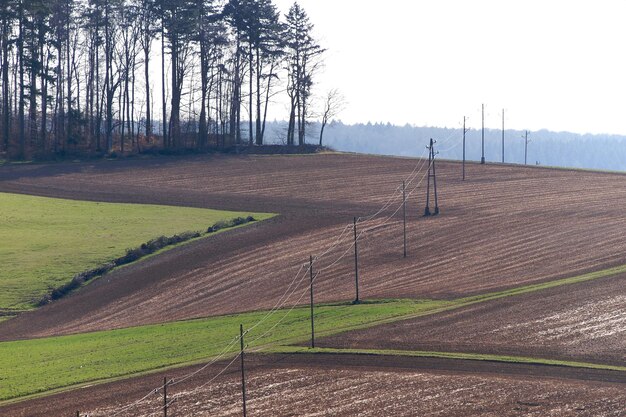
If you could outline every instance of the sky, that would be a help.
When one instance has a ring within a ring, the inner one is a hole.
[[[323,72],[318,75],[314,93],[320,97],[329,89],[338,88],[348,103],[339,117],[344,123],[375,122],[444,127],[460,127],[465,115],[471,128],[481,128],[481,104],[485,105],[485,125],[490,128],[501,128],[504,108],[506,129],[550,130],[589,133],[626,134],[626,0],[583,0],[535,0],[298,0],[315,25],[314,34],[326,50]],[[274,0],[279,10],[285,14],[294,0]]]

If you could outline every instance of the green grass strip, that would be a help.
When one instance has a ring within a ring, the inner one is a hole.
[[[226,345],[237,337],[240,322],[248,329],[267,316],[267,318],[245,336],[250,350],[271,345],[299,343],[308,339],[310,330],[309,309],[304,307],[289,311],[281,311],[268,317],[265,311],[148,326],[59,337],[0,343],[0,400],[5,400],[83,383],[139,373],[175,365],[185,365],[218,355]],[[392,317],[401,317],[420,311],[425,312],[442,307],[443,301],[394,301],[390,302],[365,303],[360,305],[341,304],[316,307],[316,327],[320,335],[327,335],[371,325]],[[238,351],[239,343],[232,343],[227,352],[232,353]]]
[[[307,349],[302,347],[292,346],[277,346],[266,350],[262,353],[274,354],[278,353],[289,354],[297,354],[301,353],[314,354],[340,354],[363,355],[416,357],[480,361],[500,362],[504,363],[527,364],[556,366],[626,372],[626,366],[618,366],[585,362],[569,361],[517,356],[471,353],[451,352],[413,351],[374,349],[349,349],[323,348]]]
[[[483,302],[507,297],[520,295],[549,289],[566,285],[570,285],[594,280],[619,274],[626,272],[626,265],[622,265],[616,267],[584,274],[577,276],[536,284],[532,284],[506,290],[462,298],[455,300],[462,305],[469,305],[479,302]]]
[[[170,236],[189,231],[203,231],[218,222],[251,215],[259,221],[274,216],[269,214],[222,211],[168,206],[102,203],[79,201],[0,193],[0,242],[4,242],[0,247],[0,313],[9,314],[34,308],[39,300],[52,288],[56,288],[70,281],[75,274],[98,267],[125,254],[127,249],[138,247],[143,243],[160,236]]]
[[[99,332],[59,337],[0,343],[0,401],[37,394],[97,381],[102,381],[174,367],[203,362],[218,355],[226,345],[237,337],[240,322],[247,329],[255,326],[246,336],[246,343],[251,351],[273,351],[288,352],[302,350],[302,347],[290,347],[286,345],[302,344],[310,339],[310,312],[308,307],[299,307],[292,310],[280,310],[271,316],[263,311]],[[387,300],[367,301],[356,306],[346,303],[318,305],[315,310],[316,335],[321,337],[437,313],[473,304],[601,278],[625,272],[626,265],[575,277],[450,301],[442,300]],[[489,355],[418,352],[414,355],[463,359],[520,361],[520,358]],[[576,362],[540,360],[532,358],[525,358],[529,363],[562,364],[580,364]],[[585,364],[589,367],[618,370],[623,368],[603,365]],[[239,345],[234,342],[227,351],[227,357],[236,353]],[[407,352],[397,351],[401,355]],[[349,353],[353,351],[340,350]]]

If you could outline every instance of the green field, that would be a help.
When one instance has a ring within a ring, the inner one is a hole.
[[[217,355],[227,346],[227,352],[235,352],[240,348],[235,338],[239,335],[240,322],[247,329],[259,322],[245,337],[248,349],[261,348],[265,346],[302,342],[308,340],[310,333],[310,310],[306,308],[297,308],[290,311],[279,311],[271,315],[264,312],[257,312],[148,326],[59,337],[0,343],[0,401],[78,384],[138,373],[180,364],[197,362]],[[316,332],[320,336],[374,324],[382,321],[414,314],[422,314],[444,308],[451,303],[444,301],[415,301],[400,300],[356,305],[346,304],[321,306],[316,309]]]
[[[247,329],[252,328],[245,338],[249,351],[286,352],[302,351],[303,347],[294,347],[289,345],[306,343],[310,336],[310,311],[307,306],[292,309],[279,310],[271,314],[263,311],[115,330],[49,338],[0,343],[0,401],[12,399],[86,383],[139,374],[165,368],[204,362],[224,351],[231,356],[239,349],[236,340],[240,323]],[[358,305],[344,304],[332,304],[317,306],[315,310],[316,335],[320,337],[458,308],[500,298],[504,298],[616,275],[626,270],[626,265],[545,283],[528,285],[508,290],[452,300],[390,300],[368,301]],[[607,366],[561,361],[549,361],[533,358],[499,357],[492,355],[434,352],[341,350],[346,353],[357,352],[368,354],[400,354],[414,356],[447,357],[464,359],[555,364],[565,366],[612,368]],[[311,352],[335,352],[328,348]]]
[[[246,336],[247,348],[254,351],[279,352],[302,351],[301,347],[287,346],[307,342],[310,335],[310,311],[307,306],[273,312],[255,312],[123,329],[57,337],[0,343],[0,401],[40,393],[84,383],[104,380],[205,361],[217,355],[229,346],[226,352],[232,354],[238,350],[237,339],[240,323],[247,329],[252,328]],[[541,284],[535,284],[487,294],[450,300],[390,300],[368,301],[358,305],[336,304],[317,306],[315,310],[316,335],[320,337],[458,308],[495,299],[504,298],[616,275],[626,270],[626,265]],[[599,365],[560,361],[549,361],[531,358],[502,357],[461,353],[377,351],[357,350],[362,353],[391,354],[553,364],[567,366],[611,368]],[[327,349],[312,352],[332,352]],[[341,350],[346,353],[358,351]]]
[[[220,211],[205,209],[149,205],[99,203],[0,193],[0,277],[0,314],[9,314],[33,308],[36,302],[48,291],[70,281],[74,275],[100,265],[125,254],[126,249],[136,247],[149,240],[163,235],[168,236],[188,231],[203,231],[217,222],[252,215],[258,220],[265,220],[273,215],[267,214]]]

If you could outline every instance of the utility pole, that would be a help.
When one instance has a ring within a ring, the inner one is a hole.
[[[243,417],[247,417],[246,404],[246,391],[245,378],[244,355],[244,337],[243,326],[244,325],[240,324],[240,346],[241,368],[241,377],[242,387],[243,409]]]
[[[502,112],[502,162],[504,165],[505,161],[505,109],[503,109]]]
[[[355,275],[356,293],[356,297],[354,301],[353,300],[353,304],[358,304],[360,303],[359,294],[359,289],[358,266],[358,258],[357,235],[357,219],[358,218],[354,217],[354,247],[355,269]]]
[[[529,141],[528,137],[529,133],[526,129],[525,134],[525,151],[524,164],[527,165],[528,146]]]
[[[407,246],[406,225],[406,183],[404,180],[402,184],[403,206],[403,231],[404,251],[403,255],[405,259],[407,256]]]
[[[163,407],[164,417],[167,417],[167,377],[164,377],[163,388]]]
[[[482,151],[481,164],[485,164],[486,163],[485,156],[485,126],[484,121],[485,117],[484,112],[484,104],[482,104]]]
[[[434,145],[436,142],[431,137],[430,141],[430,145],[426,148],[429,149],[429,166],[428,170],[427,191],[426,206],[424,216],[437,215],[439,214],[438,199],[436,178],[435,161],[435,156]],[[433,178],[434,193],[435,205],[434,213],[431,213],[430,208],[430,179]]]
[[[315,343],[314,320],[314,305],[313,282],[314,279],[313,274],[313,258],[314,257],[310,256],[310,263],[309,267],[310,273],[310,307],[311,329],[311,349],[315,348]]]
[[[470,130],[466,128],[466,118],[464,115],[463,128],[463,153],[462,174],[462,180],[465,181],[465,174],[466,154],[466,133]]]

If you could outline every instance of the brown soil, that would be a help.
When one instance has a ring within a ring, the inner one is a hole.
[[[345,416],[412,416],[416,415],[475,416],[626,416],[626,375],[606,371],[576,370],[567,368],[414,358],[342,355],[301,355],[247,356],[247,408],[249,416],[309,416],[322,415]],[[150,392],[161,385],[164,377],[175,380],[199,368],[194,367],[97,386],[93,386],[26,402],[0,407],[0,414],[4,416],[54,417],[75,415],[77,409],[83,416],[112,416],[123,409],[122,416],[141,416],[162,415],[163,398],[162,391]],[[188,380],[168,388],[169,416],[241,416],[241,396],[239,362],[235,362],[225,373],[215,378],[225,364],[220,364],[200,372]],[[146,399],[132,406],[126,407],[147,395]]]
[[[114,328],[272,307],[284,292],[302,263],[332,244],[342,230],[346,232],[336,248],[316,266],[320,273],[316,290],[318,302],[353,299],[353,261],[351,257],[351,230],[343,228],[355,217],[374,213],[418,164],[417,160],[382,157],[328,154],[311,156],[205,156],[0,167],[0,190],[90,200],[165,204],[274,212],[283,214],[273,220],[195,242],[105,276],[72,296],[34,312],[0,324],[0,341]],[[360,223],[360,277],[362,297],[446,298],[517,286],[626,263],[626,243],[622,234],[626,224],[621,208],[626,202],[626,177],[619,175],[493,165],[469,165],[467,182],[460,181],[460,164],[443,162],[437,166],[441,216],[426,219],[421,217],[425,203],[425,183],[409,198],[409,257],[402,260],[401,210],[392,220]],[[307,285],[303,281],[287,304],[295,302]],[[396,191],[394,205],[382,215],[390,215],[401,204]],[[409,190],[422,178],[423,170]]]
[[[470,352],[577,360],[626,366],[626,274],[593,281],[561,287],[517,297],[492,301],[449,312],[346,333],[320,340],[317,344],[327,347]]]

